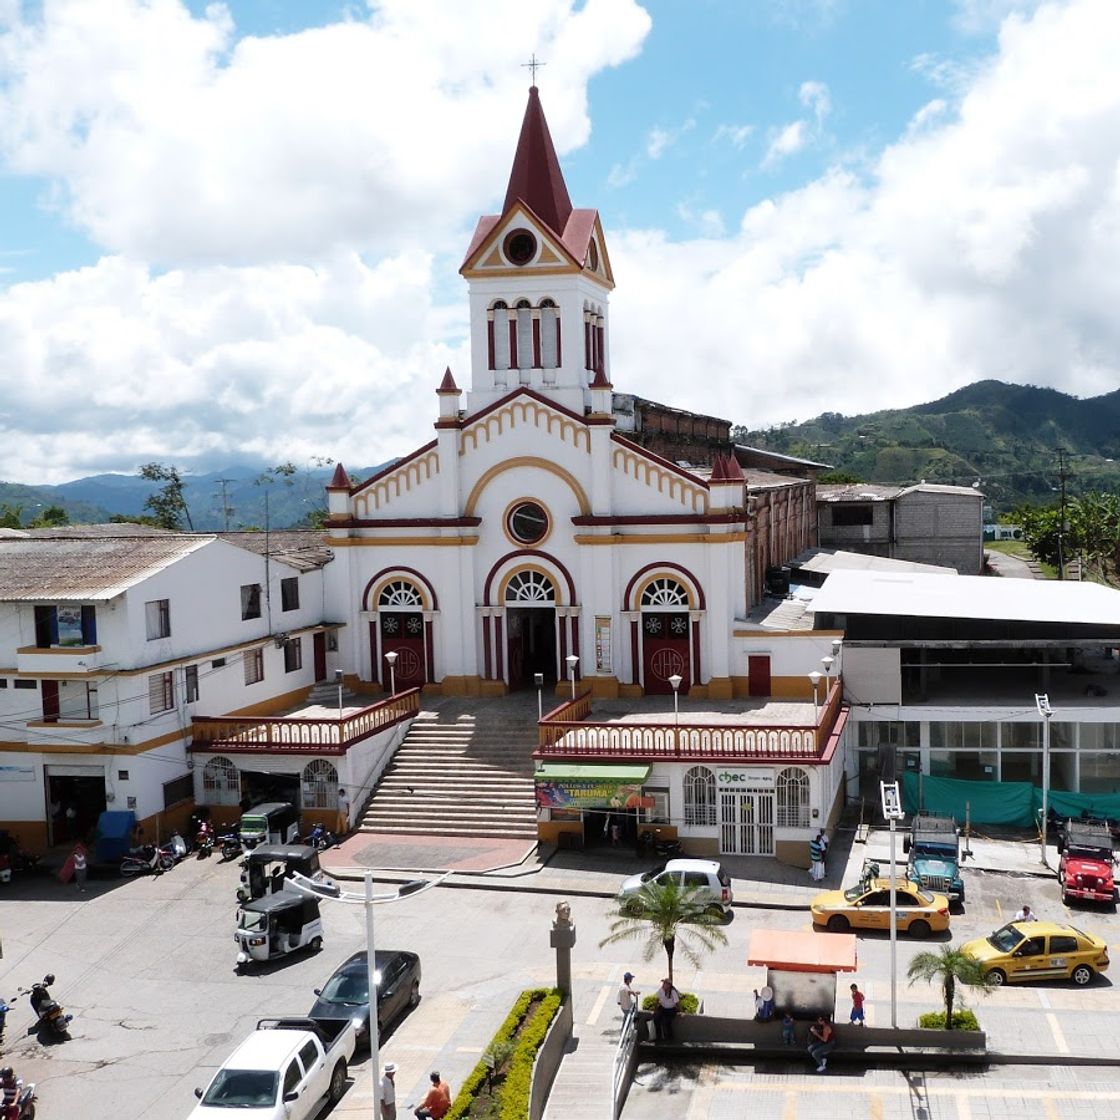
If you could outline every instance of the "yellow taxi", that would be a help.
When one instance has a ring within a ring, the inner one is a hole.
[[[1034,920],[1009,922],[986,937],[970,941],[961,946],[961,951],[981,963],[986,974],[998,984],[1036,979],[1070,979],[1080,987],[1089,984],[1096,975],[1107,970],[1109,963],[1106,941],[1068,925]]]
[[[890,925],[890,878],[872,878],[862,880],[855,886],[846,890],[827,891],[816,896],[810,905],[814,924],[821,925],[834,932],[844,932],[850,929],[877,929],[887,931]],[[931,933],[948,930],[950,923],[949,901],[947,896],[931,893],[917,883],[903,879],[896,879],[896,928],[916,938],[928,937]]]

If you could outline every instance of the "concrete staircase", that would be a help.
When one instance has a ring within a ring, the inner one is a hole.
[[[358,828],[365,832],[536,839],[536,822],[532,753],[537,744],[536,696],[515,695],[493,700],[451,698],[424,705],[374,792]]]

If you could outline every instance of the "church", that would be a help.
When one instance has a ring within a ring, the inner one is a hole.
[[[342,659],[361,682],[489,697],[543,682],[560,690],[574,679],[595,697],[632,697],[673,691],[721,701],[740,695],[782,695],[781,673],[734,648],[735,625],[762,596],[766,573],[815,543],[813,485],[810,479],[744,470],[729,439],[711,441],[696,462],[659,453],[655,433],[674,410],[647,406],[613,388],[609,299],[615,283],[606,236],[597,210],[573,207],[535,85],[531,88],[501,214],[480,217],[460,269],[469,291],[471,371],[466,391],[449,369],[438,386],[434,438],[362,483],[352,483],[340,464],[328,489],[327,543],[336,553],[328,576],[336,617],[347,619]],[[790,694],[805,695],[804,673],[790,676]]]

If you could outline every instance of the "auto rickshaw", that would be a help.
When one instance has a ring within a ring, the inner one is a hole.
[[[259,844],[242,862],[241,880],[237,892],[238,901],[245,902],[260,898],[284,889],[287,878],[294,871],[310,879],[319,880],[325,878],[320,866],[318,850],[308,845]]]
[[[249,963],[269,961],[307,947],[316,952],[321,948],[323,931],[318,900],[289,891],[279,891],[246,903],[238,911],[238,927],[234,936],[240,948],[237,958],[238,970]]]
[[[241,816],[238,831],[242,845],[248,850],[262,843],[289,844],[299,839],[299,813],[293,804],[285,802],[258,804]]]

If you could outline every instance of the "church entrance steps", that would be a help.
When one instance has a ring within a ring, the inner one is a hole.
[[[532,753],[537,744],[536,695],[516,694],[491,700],[452,698],[426,702],[375,790],[359,825],[359,831],[458,836],[536,838],[536,823]]]

